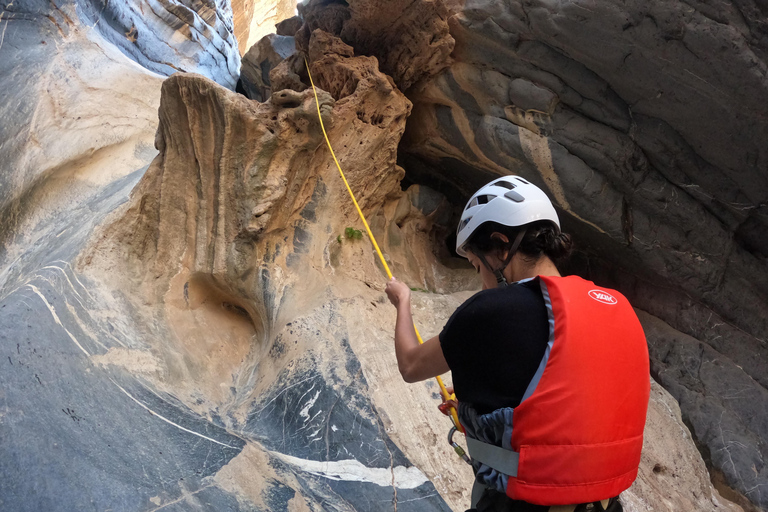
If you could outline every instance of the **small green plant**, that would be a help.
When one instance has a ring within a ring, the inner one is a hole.
[[[411,290],[425,293],[431,293],[430,290],[424,289],[425,288],[414,287],[410,287]]]
[[[344,233],[346,238],[349,239],[362,239],[362,231],[360,230],[355,229],[351,227],[347,227]]]
[[[342,240],[341,235],[338,235],[337,238],[336,237],[338,243],[341,244],[342,242]]]

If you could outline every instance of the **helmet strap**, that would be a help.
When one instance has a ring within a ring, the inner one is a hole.
[[[503,273],[504,269],[508,266],[518,249],[527,230],[528,229],[522,229],[517,235],[513,243],[508,252],[508,254],[501,266],[495,269],[490,266],[485,258],[481,253],[477,255],[486,268],[493,273],[497,281],[497,287],[504,287],[509,285]]]

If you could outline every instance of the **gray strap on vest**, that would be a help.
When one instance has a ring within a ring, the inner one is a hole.
[[[475,481],[472,488],[471,499],[471,504],[470,508],[475,509],[483,494],[488,487],[476,480]]]
[[[473,460],[486,465],[502,473],[516,478],[518,469],[519,453],[511,450],[506,449],[471,438],[467,435],[466,439],[468,450]]]

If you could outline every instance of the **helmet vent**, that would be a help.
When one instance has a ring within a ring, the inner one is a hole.
[[[531,184],[522,178],[517,176],[515,176],[515,180],[516,179],[524,184],[530,185]]]
[[[495,195],[481,195],[477,197],[477,203],[480,204],[486,204],[496,197]]]
[[[520,194],[514,191],[510,190],[504,194],[504,198],[505,197],[515,202],[520,203],[524,202],[525,198]]]
[[[495,195],[480,195],[473,198],[466,207],[465,211],[475,206],[483,204],[487,204],[488,202],[496,197]]]
[[[515,188],[515,185],[509,182],[505,181],[499,181],[494,184],[498,186],[511,190]]]
[[[468,218],[463,219],[459,225],[458,229],[457,230],[457,234],[461,232],[467,225],[470,221],[472,217],[468,217]]]

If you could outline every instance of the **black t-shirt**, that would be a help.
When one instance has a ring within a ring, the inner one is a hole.
[[[473,406],[479,414],[484,414],[503,407],[517,407],[543,356],[549,337],[548,315],[538,279],[522,283],[478,292],[460,306],[449,319],[439,336],[443,354],[450,368],[457,399]]]

